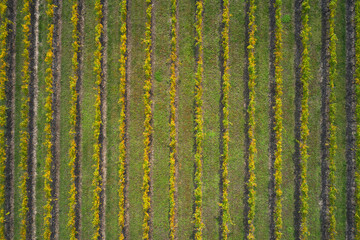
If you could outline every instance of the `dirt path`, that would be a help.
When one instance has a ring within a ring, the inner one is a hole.
[[[347,211],[346,239],[354,239],[355,219],[355,170],[356,132],[355,105],[356,105],[354,76],[355,68],[355,27],[354,23],[355,11],[355,5],[354,0],[346,1],[346,114],[347,118],[346,137],[346,151],[347,173],[347,201],[346,205]]]
[[[62,4],[61,0],[54,0],[53,4],[55,4],[53,21],[54,25],[53,40],[52,47],[53,45],[53,54],[54,54],[52,66],[53,76],[53,80],[52,87],[53,85],[52,105],[53,119],[51,122],[51,129],[52,155],[51,178],[52,179],[51,186],[51,196],[52,200],[51,203],[52,207],[50,224],[51,238],[54,239],[59,239],[59,205],[58,201],[59,197],[59,187],[60,153],[60,94],[61,68],[60,70],[61,62],[61,27],[62,23],[61,16]]]
[[[29,90],[29,96],[30,100],[29,105],[29,126],[28,124],[29,132],[28,159],[27,167],[28,165],[28,180],[26,184],[27,188],[28,200],[28,213],[26,218],[27,230],[27,238],[31,239],[35,238],[36,234],[36,224],[35,220],[36,212],[36,198],[35,194],[36,178],[36,171],[37,159],[36,155],[37,137],[37,126],[36,124],[38,108],[38,48],[39,42],[38,38],[39,34],[38,30],[39,20],[39,1],[36,0],[31,2],[30,7],[31,20],[30,35],[30,51],[29,49],[30,61],[29,68],[31,73],[30,77]]]
[[[5,135],[7,148],[6,149],[5,177],[5,200],[4,204],[5,218],[5,239],[13,239],[14,235],[14,150],[15,144],[14,140],[15,124],[15,88],[16,80],[15,73],[16,49],[15,44],[16,28],[16,24],[14,24],[16,21],[16,0],[12,1],[8,1],[8,33],[7,45],[8,50],[7,55],[7,62],[8,66],[7,71],[8,80],[5,87],[6,95],[6,114],[7,118]]]

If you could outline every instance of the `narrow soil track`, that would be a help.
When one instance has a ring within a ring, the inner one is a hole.
[[[108,40],[107,35],[107,21],[108,9],[107,0],[101,0],[101,4],[103,5],[103,16],[101,19],[101,23],[103,27],[103,30],[100,37],[100,41],[102,46],[101,54],[102,56],[101,60],[101,64],[102,78],[100,86],[100,99],[101,103],[100,106],[101,118],[100,133],[98,141],[100,145],[100,164],[99,169],[102,181],[101,183],[100,202],[99,210],[100,226],[100,232],[99,239],[106,239],[105,233],[106,201],[106,159],[107,143],[106,139],[107,113],[107,92],[106,88],[107,84],[107,44]]]
[[[347,0],[346,3],[346,114],[347,118],[346,135],[346,151],[347,173],[347,201],[346,206],[347,212],[346,239],[354,239],[355,235],[355,174],[356,128],[355,110],[356,104],[354,71],[355,73],[355,27],[354,23],[355,13],[355,0]]]
[[[28,202],[28,212],[26,218],[27,238],[31,239],[35,238],[36,230],[36,224],[35,220],[36,212],[36,197],[35,193],[36,179],[36,171],[37,159],[36,155],[37,137],[37,127],[36,120],[37,122],[38,104],[38,48],[39,42],[38,38],[39,32],[38,33],[39,17],[39,1],[36,0],[31,2],[30,7],[31,20],[30,33],[30,47],[29,51],[30,59],[29,68],[30,72],[29,95],[30,102],[29,103],[29,126],[28,124],[29,137],[27,170],[28,174],[28,177],[26,185],[27,186]]]
[[[60,70],[61,62],[61,29],[62,21],[61,17],[62,5],[62,0],[54,0],[53,3],[55,5],[53,18],[52,20],[54,25],[53,36],[52,49],[53,53],[52,72],[53,73],[52,86],[53,91],[52,98],[52,111],[51,132],[51,140],[52,146],[51,150],[52,154],[51,171],[51,200],[52,198],[51,205],[52,207],[50,225],[51,239],[59,239],[59,191],[60,151],[60,94],[61,68]]]
[[[6,151],[5,176],[5,200],[4,204],[5,220],[5,239],[14,239],[14,152],[15,144],[14,140],[15,126],[15,85],[16,81],[15,72],[15,63],[16,49],[15,45],[16,29],[16,8],[17,0],[8,1],[8,18],[9,22],[7,27],[8,31],[7,44],[7,77],[8,77],[5,88],[6,100],[6,114],[7,118],[5,135],[7,148]]]

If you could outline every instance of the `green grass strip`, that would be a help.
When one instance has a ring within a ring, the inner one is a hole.
[[[80,51],[80,39],[78,26],[79,22],[78,7],[79,7],[78,0],[73,0],[72,11],[72,16],[71,20],[73,28],[72,35],[73,42],[72,43],[73,50],[72,65],[72,69],[73,73],[70,79],[70,90],[71,94],[70,105],[70,124],[71,128],[69,133],[71,141],[71,145],[69,151],[69,158],[70,160],[68,164],[70,168],[71,176],[71,182],[69,194],[69,206],[68,221],[68,225],[70,229],[70,234],[69,238],[73,240],[77,239],[78,233],[78,229],[76,229],[76,213],[75,213],[77,201],[75,196],[78,194],[75,183],[77,177],[75,172],[75,168],[77,157],[77,153],[80,146],[77,145],[76,139],[76,135],[77,117],[79,113],[77,111],[78,103],[78,98],[79,94],[77,91],[76,87],[78,83],[78,72],[79,68],[78,55]]]
[[[247,47],[248,51],[248,70],[249,78],[248,82],[249,98],[249,102],[247,107],[248,119],[248,131],[247,133],[249,141],[248,152],[248,171],[249,177],[248,181],[246,185],[248,192],[248,197],[247,201],[248,207],[247,219],[248,223],[248,235],[245,237],[248,239],[255,239],[255,228],[254,224],[255,214],[256,181],[255,172],[255,155],[257,151],[256,149],[255,128],[255,88],[257,75],[256,72],[255,49],[256,39],[255,34],[257,27],[255,21],[255,11],[256,9],[255,0],[249,0],[249,10],[248,15],[249,21],[248,26],[249,38],[249,42]]]
[[[194,193],[195,203],[195,209],[193,214],[194,226],[194,238],[198,240],[202,239],[202,231],[204,227],[202,220],[202,165],[203,143],[204,134],[203,131],[203,124],[202,101],[202,95],[203,91],[202,87],[203,69],[203,36],[202,32],[203,10],[203,0],[196,0],[196,12],[195,29],[196,33],[195,37],[196,45],[198,52],[198,58],[196,62],[195,87],[195,143],[195,179],[194,177],[195,185]]]
[[[20,185],[21,197],[21,208],[20,212],[21,220],[21,232],[20,239],[26,239],[27,235],[27,223],[26,219],[29,211],[28,206],[27,183],[29,177],[27,169],[28,169],[28,163],[27,165],[28,156],[29,132],[28,128],[29,124],[29,100],[30,102],[29,93],[30,71],[29,67],[30,61],[29,49],[30,51],[30,29],[31,23],[30,4],[30,0],[25,0],[22,10],[24,17],[22,26],[24,51],[23,50],[22,56],[24,59],[22,69],[22,78],[21,91],[22,95],[21,102],[21,112],[20,135],[20,168],[22,173]]]
[[[125,225],[125,186],[126,178],[125,174],[126,164],[126,154],[127,156],[126,147],[126,92],[127,82],[126,77],[127,49],[127,0],[122,0],[120,4],[120,17],[121,21],[120,34],[120,70],[120,88],[119,93],[120,97],[119,101],[120,107],[120,128],[119,160],[119,217],[118,221],[120,230],[120,234],[119,239],[121,240],[125,239],[124,231]]]
[[[301,63],[301,76],[300,80],[302,85],[301,114],[300,121],[300,160],[301,158],[300,165],[301,178],[300,185],[300,208],[299,212],[300,216],[300,239],[308,239],[309,235],[308,226],[308,217],[309,203],[307,177],[307,163],[309,158],[307,141],[309,133],[308,123],[309,111],[308,103],[309,97],[310,62],[309,47],[309,42],[310,28],[308,23],[309,21],[309,11],[310,9],[309,0],[303,0],[301,8],[301,18],[302,22],[301,39],[302,47],[303,49]]]
[[[174,240],[176,235],[176,225],[175,221],[176,215],[176,204],[175,200],[176,182],[176,165],[177,143],[177,137],[176,114],[177,110],[176,106],[177,84],[177,77],[176,73],[177,65],[177,38],[177,0],[172,0],[171,3],[171,64],[170,71],[171,69],[170,86],[170,145],[169,143],[170,151],[170,157],[169,162],[170,168],[169,191],[170,206],[169,215],[170,235],[170,239]]]
[[[336,47],[337,37],[335,33],[335,18],[337,7],[337,0],[330,0],[329,9],[330,7],[329,31],[330,41],[329,46],[330,58],[329,79],[330,91],[329,114],[329,119],[330,123],[329,132],[329,172],[329,210],[328,214],[330,222],[330,224],[328,227],[329,235],[330,239],[335,240],[337,232],[336,231],[336,218],[335,214],[336,208],[336,198],[337,190],[335,185],[336,179],[336,172],[335,155],[337,147],[336,140],[336,127],[335,123],[336,105],[336,98],[334,88],[334,82],[337,77],[337,73],[336,68],[337,62]]]
[[[222,113],[223,117],[222,122],[222,163],[221,170],[222,176],[222,183],[221,204],[220,202],[222,223],[221,230],[222,239],[227,240],[229,231],[228,224],[230,221],[230,219],[228,193],[229,182],[228,177],[229,145],[229,128],[228,130],[229,122],[229,92],[230,88],[229,75],[230,77],[228,64],[229,56],[229,16],[230,18],[229,9],[229,0],[224,0],[222,4],[222,22],[223,26],[222,33],[223,72],[222,79]]]
[[[7,16],[7,0],[2,0],[0,3],[0,18],[1,22],[0,29],[0,240],[5,239],[5,226],[4,228],[5,214],[4,206],[5,198],[5,175],[6,151],[5,128],[6,122],[6,118],[5,85],[8,79],[7,78],[6,70],[7,64],[6,60],[7,52],[7,37],[8,33],[7,28],[8,21]]]
[[[151,165],[151,149],[153,133],[152,118],[153,120],[151,93],[152,95],[152,58],[151,60],[152,52],[152,0],[146,0],[147,7],[146,8],[146,26],[144,44],[145,42],[145,58],[144,69],[145,73],[144,90],[143,100],[145,109],[144,110],[145,115],[144,126],[144,144],[143,167],[143,183],[142,187],[143,193],[143,239],[150,239],[150,226],[151,218],[150,214],[151,210],[151,196],[150,187],[151,181],[150,177]]]

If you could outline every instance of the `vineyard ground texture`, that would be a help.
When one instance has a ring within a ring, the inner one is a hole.
[[[219,167],[219,111],[221,68],[220,58],[221,6],[220,1],[208,0],[204,5],[204,61],[203,104],[204,120],[203,195],[203,221],[205,225],[202,236],[206,239],[217,239],[219,234],[218,208],[220,172]],[[170,60],[170,2],[156,1],[154,5],[154,119],[153,210],[153,239],[165,239],[169,230],[167,218],[168,200],[162,196],[168,188],[168,129]],[[189,239],[192,230],[193,156],[192,148],[193,136],[193,101],[195,54],[193,47],[194,41],[193,29],[195,5],[191,0],[179,1],[179,62],[178,109],[179,128],[178,145],[179,172],[178,185],[178,236]],[[143,140],[142,134],[143,112],[142,91],[144,75],[142,68],[144,59],[145,1],[133,0],[129,6],[129,52],[131,56],[129,63],[129,123],[128,127],[129,141],[129,233],[131,238],[140,239],[142,235],[142,200],[141,196]],[[231,239],[243,237],[242,204],[237,204],[243,197],[244,187],[243,183],[244,169],[243,155],[244,123],[243,88],[245,1],[235,0],[230,2],[230,81],[231,87],[229,97],[230,114],[229,177],[230,182],[229,191],[230,214],[232,222],[229,226]],[[258,4],[256,16],[258,26],[256,52],[258,71],[256,90],[256,134],[258,152],[256,160],[257,196],[256,200],[255,237],[260,240],[269,237],[268,196],[269,173],[268,152],[268,128],[269,18],[268,5]],[[108,62],[107,169],[106,237],[113,240],[118,236],[117,219],[113,215],[117,212],[118,154],[118,93],[120,75],[118,71],[119,33],[119,7],[116,1],[109,1],[108,24]],[[317,239],[321,236],[319,198],[321,190],[320,161],[320,66],[321,34],[320,3],[311,2],[310,23],[312,34],[310,39],[311,71],[309,108],[310,112],[310,123],[308,179],[309,187],[309,229],[312,238]],[[283,198],[284,240],[293,238],[294,166],[292,159],[294,140],[294,48],[293,1],[283,0],[284,49],[283,74],[284,81],[283,186]],[[91,185],[93,168],[92,161],[85,161],[92,158],[92,124],[94,120],[93,63],[95,14],[92,1],[85,1],[85,31],[83,101],[83,123],[82,234],[83,239],[89,239],[92,234],[91,221],[92,189]],[[62,8],[61,111],[60,168],[60,193],[59,206],[60,239],[64,239],[70,234],[67,225],[67,214],[69,182],[70,174],[67,162],[70,139],[68,134],[70,126],[68,117],[70,92],[68,86],[71,69],[71,1],[64,1]],[[336,83],[337,107],[336,120],[338,124],[337,179],[338,194],[337,201],[338,239],[344,238],[345,226],[346,166],[343,160],[345,145],[345,109],[341,107],[345,102],[345,28],[337,27],[338,39],[339,76]],[[44,167],[45,152],[41,143],[36,148],[38,156],[36,190],[37,217],[36,215],[37,235],[41,237],[44,198],[42,174]],[[45,105],[44,81],[46,65],[44,61],[47,20],[41,16],[39,26],[39,106]],[[17,31],[16,44],[16,75],[21,77],[22,32]],[[43,143],[45,117],[43,108],[39,107],[38,118],[38,141]],[[19,236],[19,189],[15,187],[15,236]],[[336,26],[345,26],[345,6],[339,3]],[[23,1],[17,0],[17,19],[22,19],[21,8]],[[15,178],[19,179],[19,154],[16,154]],[[20,109],[20,100],[16,98],[16,116]],[[46,4],[41,1],[40,12],[45,13]],[[16,93],[20,90],[19,77],[17,77]],[[19,127],[19,118],[15,117],[17,130]],[[22,29],[19,20],[16,29]],[[15,153],[20,152],[16,144]],[[14,141],[19,142],[18,134]]]

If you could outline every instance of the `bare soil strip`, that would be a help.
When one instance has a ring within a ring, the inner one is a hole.
[[[346,205],[347,211],[346,239],[354,239],[355,235],[355,164],[356,142],[356,130],[355,107],[356,107],[355,84],[354,74],[355,70],[355,27],[354,23],[355,11],[355,0],[348,0],[346,3],[346,115],[347,119],[346,136],[346,151],[347,173],[347,201]]]
[[[329,4],[329,0],[322,0],[321,4],[322,6],[322,39],[321,62],[321,66],[322,70],[321,75],[321,89],[322,93],[321,120],[321,173],[322,177],[321,206],[320,215],[321,225],[322,239],[329,239],[329,234],[328,230],[330,223],[329,214],[328,216],[329,208],[329,161],[328,163],[329,155],[329,140],[330,134],[329,127],[330,129],[329,114],[330,95],[329,76],[329,63],[330,57],[329,46],[330,42],[329,29],[330,25],[329,23],[330,13]]]
[[[108,42],[107,33],[107,17],[108,13],[107,0],[101,0],[101,4],[103,5],[103,16],[101,20],[101,24],[103,25],[103,30],[101,35],[100,40],[102,47],[102,56],[101,61],[102,75],[102,79],[100,87],[100,98],[101,103],[100,107],[101,117],[100,134],[98,139],[100,146],[100,164],[99,169],[102,181],[101,186],[102,189],[100,193],[99,217],[100,219],[99,239],[105,239],[105,227],[106,205],[106,151],[107,147],[106,142],[106,125],[107,117],[106,119],[107,109],[107,103],[106,99],[107,95],[106,87],[107,79],[107,40]]]
[[[81,207],[82,185],[82,173],[81,169],[82,155],[82,149],[81,145],[82,141],[82,135],[81,112],[81,107],[82,99],[83,91],[82,93],[83,72],[83,68],[84,34],[84,0],[78,0],[78,8],[77,10],[79,18],[77,29],[78,29],[80,42],[79,45],[79,51],[77,57],[77,61],[79,65],[78,69],[76,74],[78,78],[76,87],[76,91],[78,94],[76,105],[76,109],[77,117],[76,115],[75,138],[76,149],[75,170],[75,187],[76,191],[75,200],[75,225],[76,233],[75,237],[80,240],[81,232]]]
[[[302,85],[300,80],[301,76],[301,70],[300,66],[301,60],[301,56],[303,49],[301,39],[301,31],[302,27],[301,18],[301,0],[295,0],[295,20],[294,18],[295,25],[295,42],[296,46],[295,59],[295,96],[295,142],[294,165],[295,169],[294,170],[295,175],[294,182],[295,187],[294,190],[294,198],[295,202],[294,215],[294,235],[295,239],[298,239],[300,235],[300,223],[301,221],[299,212],[301,204],[300,199],[301,173],[300,160],[301,162],[300,153],[300,146],[299,144],[301,131],[300,133],[301,122],[300,124],[301,111]]]
[[[58,201],[59,197],[59,191],[60,149],[60,94],[61,68],[60,70],[61,62],[61,18],[62,0],[54,0],[53,4],[57,7],[54,8],[54,16],[52,20],[54,24],[53,47],[53,54],[54,54],[52,67],[53,75],[53,82],[52,84],[53,88],[52,103],[53,119],[51,122],[51,130],[52,154],[51,179],[52,179],[51,186],[51,196],[52,200],[51,203],[52,207],[50,225],[51,239],[59,239],[59,205]]]
[[[28,209],[29,209],[26,221],[27,227],[27,238],[31,239],[35,238],[36,234],[36,224],[35,220],[36,210],[36,198],[35,194],[36,178],[36,169],[37,159],[36,155],[37,137],[37,126],[36,124],[38,108],[38,48],[39,42],[38,38],[39,34],[38,30],[39,20],[39,0],[35,0],[30,3],[31,24],[30,31],[30,48],[29,52],[30,58],[30,62],[29,67],[30,71],[29,96],[30,100],[29,105],[29,138],[27,172],[28,170],[28,180],[26,184],[27,188],[28,200]]]
[[[6,144],[7,148],[6,149],[5,178],[5,200],[4,204],[5,220],[5,239],[14,239],[14,151],[15,113],[15,86],[16,82],[15,71],[15,63],[16,49],[15,45],[16,27],[16,0],[8,1],[8,18],[9,22],[7,27],[8,31],[7,48],[8,49],[7,56],[7,65],[8,63],[7,74],[8,80],[5,87],[6,101],[6,114],[7,118],[5,134]]]

